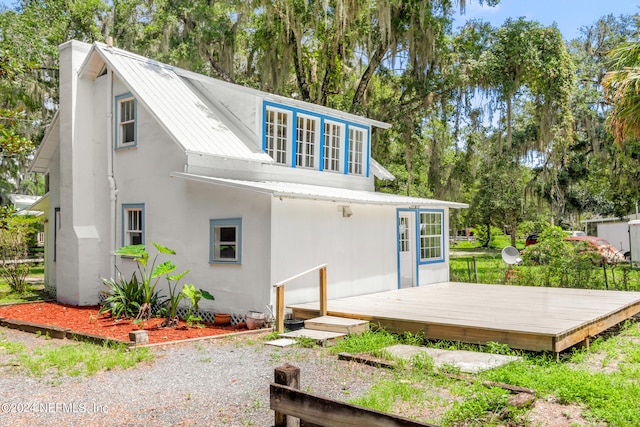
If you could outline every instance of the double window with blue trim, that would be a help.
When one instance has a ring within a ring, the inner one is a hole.
[[[271,156],[278,165],[363,176],[369,176],[369,167],[368,160],[370,152],[369,127],[340,119],[269,102],[264,103],[263,150]]]

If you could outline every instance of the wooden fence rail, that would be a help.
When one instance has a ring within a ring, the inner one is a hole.
[[[300,378],[300,369],[292,365],[286,364],[275,369],[275,382],[270,385],[270,408],[275,411],[275,427],[283,427],[297,425],[304,427],[407,427],[438,427],[431,424],[426,424],[405,418],[368,409],[327,398],[316,396],[299,390]]]

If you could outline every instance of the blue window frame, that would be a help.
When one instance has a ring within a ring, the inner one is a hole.
[[[321,171],[325,170],[368,177],[370,172],[369,158],[370,154],[370,127],[353,122],[267,101],[263,102],[262,148],[280,165],[313,169]]]
[[[122,204],[122,246],[145,244],[145,205],[140,203],[134,204]]]
[[[137,101],[131,93],[126,93],[115,97],[114,108],[115,112],[114,146],[115,150],[132,148],[137,146]]]
[[[210,219],[210,245],[209,264],[241,264],[242,260],[242,218],[232,218],[228,219]]]
[[[434,263],[439,262],[444,262],[444,210],[421,210],[418,211],[419,221],[418,233],[419,251],[419,258],[420,264]]]

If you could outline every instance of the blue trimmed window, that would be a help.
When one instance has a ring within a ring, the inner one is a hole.
[[[263,105],[263,150],[273,158],[276,164],[280,165],[363,176],[369,176],[369,161],[370,131],[368,126],[288,106],[265,101]]]
[[[317,168],[316,156],[317,148],[319,141],[318,135],[319,121],[317,118],[305,115],[297,114],[296,139],[296,166],[300,167],[313,169]]]
[[[330,171],[339,172],[342,164],[341,159],[342,147],[344,140],[344,126],[339,123],[326,120],[324,122],[324,142],[323,165],[323,170]]]
[[[144,204],[122,204],[122,245],[125,246],[130,245],[145,244],[145,209]]]
[[[272,108],[265,109],[265,122],[264,137],[265,139],[264,148],[267,154],[271,156],[277,164],[288,165],[289,154],[290,150],[288,140],[290,118],[288,112]]]
[[[127,93],[115,97],[115,105],[116,117],[115,126],[114,143],[115,149],[123,149],[137,147],[137,102],[131,93]]]
[[[419,210],[419,237],[420,263],[427,263],[440,262],[444,261],[443,246],[444,239],[443,228],[443,216],[444,212],[441,210]]]
[[[365,129],[350,127],[349,131],[348,148],[348,174],[364,175],[365,135]]]
[[[210,247],[209,264],[241,264],[242,246],[242,218],[234,218],[230,219],[210,219]]]

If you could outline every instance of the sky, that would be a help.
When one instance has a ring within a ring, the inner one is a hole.
[[[468,0],[465,15],[456,14],[453,26],[456,30],[460,27],[469,19],[481,19],[489,22],[494,26],[500,26],[508,18],[515,18],[524,17],[528,20],[536,20],[546,27],[556,23],[565,40],[570,40],[579,36],[579,28],[593,24],[600,18],[610,14],[617,15],[633,15],[640,14],[640,0],[501,0],[496,7],[480,6],[477,0]]]

